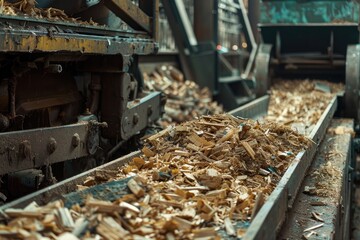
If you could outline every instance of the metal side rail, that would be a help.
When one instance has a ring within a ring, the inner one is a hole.
[[[300,187],[308,168],[311,164],[316,151],[335,112],[337,107],[337,97],[334,97],[322,115],[309,137],[315,142],[305,151],[298,154],[289,167],[275,189],[271,194],[259,211],[251,223],[243,239],[247,240],[252,239],[260,240],[265,239],[271,240],[276,238],[279,231],[286,218],[286,214],[293,204],[297,193]]]
[[[335,96],[324,112],[310,136],[314,143],[306,151],[299,153],[293,161],[275,189],[264,204],[248,227],[247,231],[242,239],[276,239],[278,233],[284,221],[289,208],[293,205],[295,197],[301,185],[307,170],[311,164],[319,143],[320,143],[337,107],[337,99]],[[65,199],[65,201],[72,201],[77,198],[81,201],[81,193],[75,196],[71,193],[76,191],[77,185],[82,183],[89,176],[95,176],[96,172],[107,170],[116,170],[121,166],[128,162],[134,157],[141,153],[137,151],[114,161],[51,186],[7,204],[1,207],[0,211],[9,208],[19,208],[24,207],[35,200],[38,204],[44,204],[52,200],[59,199]],[[257,99],[255,103],[250,103],[245,106],[231,112],[234,116],[245,117],[257,117],[266,115],[266,108],[268,100],[268,95],[261,99]],[[259,109],[251,114],[246,113],[252,109]],[[124,189],[115,189],[121,194]],[[118,181],[122,186],[122,182],[127,180],[126,179]]]
[[[73,192],[77,190],[77,185],[82,184],[87,177],[96,175],[97,172],[102,171],[115,170],[132,160],[136,156],[140,155],[141,151],[136,151],[113,161],[75,176],[55,184],[45,188],[23,197],[13,201],[0,207],[0,211],[9,208],[22,208],[26,206],[30,203],[34,201],[41,205],[43,205],[51,201],[58,199],[62,199],[64,195]]]
[[[300,239],[304,238],[313,239],[349,239],[350,225],[351,185],[352,187],[351,167],[351,163],[354,156],[352,146],[352,137],[350,133],[346,131],[337,133],[328,130],[321,144],[307,175],[302,184],[298,195],[291,210],[289,211],[286,222],[283,226],[279,235],[278,239]],[[354,128],[354,123],[352,119],[332,119],[330,129],[335,129],[339,126],[349,130]],[[315,226],[320,226],[311,231],[303,231]],[[308,192],[304,191],[306,187],[311,188]]]
[[[267,115],[268,105],[269,105],[270,97],[269,95],[265,95],[240,107],[233,110],[228,113],[234,116],[246,118],[259,119]]]

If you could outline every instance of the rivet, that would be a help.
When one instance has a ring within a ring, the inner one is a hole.
[[[75,133],[72,138],[72,146],[75,148],[79,146],[80,142],[80,137],[78,133]]]
[[[55,139],[54,139],[52,136],[49,140],[47,147],[48,153],[50,154],[54,153],[57,147],[57,143]]]

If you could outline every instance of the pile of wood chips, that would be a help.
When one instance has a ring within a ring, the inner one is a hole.
[[[322,81],[298,80],[282,80],[275,82],[271,89],[271,95],[267,118],[265,119],[275,121],[291,127],[301,133],[306,135],[310,134],[312,130],[318,121],[333,97],[339,92],[343,91],[344,87],[343,84],[339,84]]]
[[[44,19],[54,21],[59,21],[70,22],[79,24],[97,26],[98,24],[90,19],[89,21],[82,21],[78,19],[70,17],[62,10],[54,8],[50,8],[42,9],[36,7],[36,0],[20,0],[14,3],[11,3],[5,0],[0,0],[0,14],[14,16],[19,16],[24,15],[32,17],[39,19]]]
[[[167,101],[165,107],[165,113],[159,121],[159,123],[163,128],[173,123],[179,123],[195,119],[197,117],[204,115],[210,115],[223,113],[223,108],[216,102],[212,100],[212,94],[208,88],[201,88],[199,85],[192,81],[184,79],[184,75],[177,69],[172,66],[164,65],[157,68],[150,74],[144,74],[144,81],[146,89],[152,91],[161,91],[165,93],[167,97]]]
[[[70,209],[65,208],[61,200],[40,207],[33,203],[25,209],[9,209],[4,212],[9,218],[7,225],[0,225],[0,236],[16,236],[20,238],[47,239],[102,239],[138,239],[198,239],[219,239],[218,230],[224,229],[228,235],[242,237],[246,229],[235,227],[234,222],[249,222],[273,190],[295,156],[312,144],[308,139],[285,126],[269,122],[260,123],[256,121],[237,118],[230,115],[224,115],[207,116],[175,126],[171,126],[148,138],[140,156],[135,158],[127,165],[120,168],[117,176],[107,181],[111,181],[133,176],[127,185],[131,193],[113,202],[88,197],[84,206],[75,205]],[[86,184],[81,189],[87,188],[96,182],[85,180]]]

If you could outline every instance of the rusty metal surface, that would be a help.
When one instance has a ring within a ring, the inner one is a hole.
[[[304,180],[300,189],[302,190],[307,186],[314,186],[316,182],[311,173],[318,169],[320,165],[329,162],[334,166],[340,168],[342,175],[340,179],[333,180],[332,184],[341,186],[341,191],[334,195],[323,197],[315,195],[310,195],[300,192],[297,197],[279,236],[279,239],[301,239],[305,229],[321,223],[312,218],[312,212],[318,213],[324,221],[324,226],[315,230],[317,234],[312,236],[311,239],[349,239],[349,229],[351,189],[351,183],[349,173],[349,168],[351,157],[351,134],[338,135],[326,134],[326,135],[309,170],[309,173]],[[343,127],[353,128],[353,120],[347,119],[332,120],[331,127],[345,126]],[[328,158],[329,151],[333,151],[336,149],[340,153],[334,158]],[[326,206],[314,206],[310,203],[324,202]]]
[[[299,153],[290,165],[283,177],[253,220],[246,233],[243,239],[256,239],[260,240],[265,239],[276,239],[277,234],[281,226],[285,220],[288,208],[292,206],[295,197],[300,187],[302,181],[306,173],[306,171],[310,165],[317,149],[317,146],[321,141],[327,127],[328,127],[337,107],[337,99],[335,96],[325,111],[310,135],[310,138],[317,144],[313,144],[304,152]]]
[[[104,4],[119,17],[123,20],[131,27],[136,30],[145,30],[146,32],[150,33],[152,32],[151,21],[150,17],[146,14],[139,8],[130,1],[132,0],[104,0]]]
[[[60,162],[71,159],[81,158],[89,155],[86,144],[88,140],[88,135],[91,128],[88,122],[80,122],[80,123],[57,127],[44,128],[29,130],[0,133],[0,175],[27,169],[39,167],[48,164]],[[78,144],[74,144],[73,138],[78,138]]]
[[[44,19],[28,18],[24,19],[24,17],[18,16],[14,16],[0,15],[0,28],[5,31],[9,31],[15,29],[34,31],[41,30],[46,32],[50,32],[54,30],[54,27],[58,31],[62,32],[82,34],[90,34],[100,36],[110,36],[127,37],[125,38],[133,37],[145,39],[149,39],[151,38],[146,32],[142,31],[138,31],[132,30],[133,31],[125,30],[114,29],[103,25],[101,26],[95,26],[73,23],[72,22],[50,21]]]
[[[83,183],[85,179],[89,176],[94,176],[98,171],[109,170],[115,170],[128,162],[134,157],[140,155],[140,151],[137,151],[130,154],[120,158],[96,168],[92,169],[53,185],[40,190],[16,200],[0,207],[0,211],[9,208],[20,208],[25,206],[33,201],[35,201],[39,204],[43,205],[53,200],[61,198],[66,194],[71,192],[76,191],[78,185]]]
[[[141,39],[116,38],[112,37],[96,36],[60,33],[55,33],[50,36],[42,32],[14,30],[10,32],[0,32],[0,52],[7,53],[21,53],[44,52],[70,53],[87,54],[100,54],[115,55],[120,54],[127,55],[131,55],[135,54],[140,55],[153,53],[157,51],[157,44],[151,40]]]
[[[102,111],[102,120],[108,123],[108,128],[103,130],[103,137],[126,140],[133,136],[138,132],[144,129],[150,123],[160,117],[163,109],[163,100],[161,92],[153,92],[137,96],[136,91],[132,87],[136,83],[128,73],[109,73],[103,76],[102,81],[103,85],[102,94],[102,103],[101,107]],[[109,104],[110,101],[113,104]]]

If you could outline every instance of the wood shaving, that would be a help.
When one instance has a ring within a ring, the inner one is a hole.
[[[210,115],[223,113],[224,111],[221,105],[212,100],[212,94],[208,88],[202,88],[194,82],[189,80],[185,80],[184,75],[179,70],[172,66],[164,65],[157,68],[150,74],[144,74],[144,80],[145,88],[150,91],[162,91],[167,97],[167,101],[165,105],[165,113],[159,121],[160,126],[165,127],[173,123],[180,123],[186,121],[192,120],[199,116],[206,115]]]
[[[353,128],[349,127],[341,126],[340,126],[333,128],[329,128],[328,131],[330,133],[336,135],[350,134],[353,137],[355,137],[355,133],[356,134]]]
[[[301,133],[307,135],[309,135],[333,97],[339,92],[343,91],[344,87],[343,84],[339,84],[316,80],[311,81],[309,80],[280,80],[275,82],[271,89],[271,96],[269,105],[268,114],[266,117],[267,120],[275,121],[291,127]],[[330,92],[319,91],[316,87],[319,83],[326,86],[330,89]]]
[[[323,197],[325,197],[338,196],[340,189],[339,183],[342,176],[342,174],[341,170],[337,167],[332,165],[330,161],[328,161],[320,166],[319,169],[313,172],[312,175],[314,178],[314,182],[316,182],[315,186],[316,188],[314,191],[316,195]]]
[[[231,235],[242,235],[243,230],[234,228],[232,222],[249,221],[254,217],[253,210],[257,211],[275,188],[281,177],[297,154],[307,148],[311,143],[308,139],[285,126],[267,122],[261,124],[256,121],[237,118],[230,115],[203,116],[199,119],[183,123],[177,127],[170,127],[156,138],[148,138],[141,156],[137,157],[126,166],[121,167],[116,177],[112,177],[111,181],[133,176],[127,185],[131,193],[113,202],[87,197],[84,206],[75,205],[70,209],[65,210],[61,200],[39,207],[35,204],[30,209],[5,211],[9,216],[8,225],[0,225],[0,237],[37,235],[55,239],[60,236],[85,239],[93,239],[98,235],[105,239],[131,239],[135,238],[160,239],[201,239],[220,239],[216,231],[223,228]],[[36,220],[39,227],[30,229],[25,223],[31,220]],[[270,171],[269,175],[263,176],[260,169]],[[197,145],[196,149],[188,148],[189,143]],[[145,163],[140,166],[137,158],[143,159]],[[149,167],[144,167],[149,162],[154,163]],[[178,150],[189,154],[177,154]],[[295,146],[291,141],[296,141]],[[59,214],[59,208],[63,213]]]
[[[24,16],[22,15],[28,16],[39,19],[44,19],[52,21],[59,21],[77,23],[77,24],[86,25],[98,26],[98,24],[91,19],[88,21],[82,21],[78,19],[70,17],[62,10],[54,8],[48,8],[44,9],[36,7],[36,0],[20,0],[14,3],[11,3],[5,0],[0,0],[0,14],[12,16]]]

